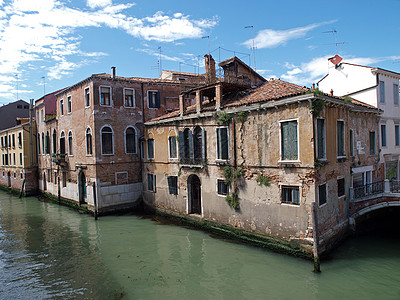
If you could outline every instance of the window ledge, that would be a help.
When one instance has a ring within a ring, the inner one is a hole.
[[[107,154],[103,153],[100,155],[105,156],[111,156],[115,154],[113,153]]]
[[[347,159],[347,157],[345,156],[338,156],[337,158],[337,162],[345,162]]]
[[[300,204],[297,204],[285,202],[281,202],[281,205],[285,206],[296,207],[300,207]]]
[[[134,109],[137,107],[133,106],[122,106],[125,108]]]
[[[323,203],[325,204],[319,205],[318,204],[319,208],[322,208],[327,205],[327,202]]]
[[[230,163],[230,160],[228,159],[216,159],[216,164],[219,165],[225,165]]]

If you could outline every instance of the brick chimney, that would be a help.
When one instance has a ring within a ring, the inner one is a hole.
[[[205,66],[206,82],[209,83],[214,83],[216,80],[216,76],[215,61],[210,54],[207,54],[203,57],[205,57]]]
[[[185,107],[185,103],[184,94],[180,94],[179,97],[179,105],[180,115],[182,116],[184,115]]]
[[[116,67],[111,67],[111,77],[114,78],[115,78],[116,74]]]

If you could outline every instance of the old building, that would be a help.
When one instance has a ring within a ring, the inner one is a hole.
[[[190,80],[183,80],[132,78],[116,76],[116,69],[112,68],[112,74],[95,74],[55,94],[56,112],[54,117],[40,119],[39,124],[38,136],[41,161],[39,176],[39,184],[40,190],[84,205],[93,210],[96,204],[99,213],[133,207],[137,205],[142,193],[141,139],[144,129],[143,125],[145,121],[178,109],[179,105],[178,95],[181,91],[193,87],[197,83]],[[37,107],[40,118],[43,105],[39,100]],[[190,99],[185,100],[190,104]]]
[[[400,74],[387,70],[343,62],[341,57],[335,56],[329,60],[329,70],[327,75],[318,82],[318,86],[321,91],[329,94],[332,90],[333,95],[353,98],[378,108],[382,111],[379,120],[378,129],[375,134],[379,142],[377,145],[380,158],[380,166],[382,175],[382,179],[399,179],[399,169],[398,167],[400,155],[400,123],[399,84]]]
[[[0,130],[1,130],[13,127],[17,125],[19,125],[18,119],[21,118],[28,118],[29,116],[29,103],[23,100],[20,100],[7,104],[0,107]]]
[[[216,79],[211,73],[214,83],[184,92],[180,96],[180,110],[146,122],[146,146],[145,161],[143,169],[144,202],[165,212],[185,215],[195,220],[206,220],[294,242],[310,248],[317,223],[322,253],[337,234],[346,230],[349,223],[349,204],[352,172],[369,176],[371,182],[376,180],[376,166],[378,159],[376,130],[379,110],[370,106],[319,93],[281,80],[272,80],[265,82],[243,63],[235,59],[229,59],[223,73],[229,77]],[[186,106],[184,100],[187,94],[195,94],[195,105]],[[238,66],[231,68],[229,62],[237,63],[243,72],[235,79],[231,70],[238,70]],[[318,222],[314,221],[312,210],[315,205]]]
[[[38,190],[36,154],[36,144],[35,140],[36,132],[36,127],[34,122],[32,122],[32,127],[28,119],[23,119],[18,121],[22,124],[6,129],[0,131],[1,156],[0,185],[23,191],[25,195],[32,195],[36,194]]]

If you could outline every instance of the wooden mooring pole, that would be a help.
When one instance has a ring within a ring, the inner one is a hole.
[[[19,197],[20,199],[22,197],[24,188],[25,182],[26,179],[24,177],[22,184]]]
[[[96,221],[98,218],[97,204],[96,189],[96,184],[97,183],[93,182],[93,192],[94,208],[94,215]]]
[[[312,212],[313,232],[313,253],[314,269],[313,271],[317,273],[321,272],[320,267],[319,250],[318,252],[319,245],[319,241],[318,222],[317,205],[314,201],[312,204]]]

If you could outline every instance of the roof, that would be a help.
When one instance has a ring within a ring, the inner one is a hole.
[[[237,62],[246,68],[252,73],[258,77],[263,81],[266,81],[266,79],[259,74],[249,66],[237,57],[235,56],[232,57],[224,60],[218,64],[219,66],[223,67],[232,63],[236,61]]]
[[[16,126],[17,124],[17,118],[22,118],[29,117],[29,103],[23,100],[17,100],[19,101],[12,102],[6,105],[1,106],[0,109],[0,130]]]

